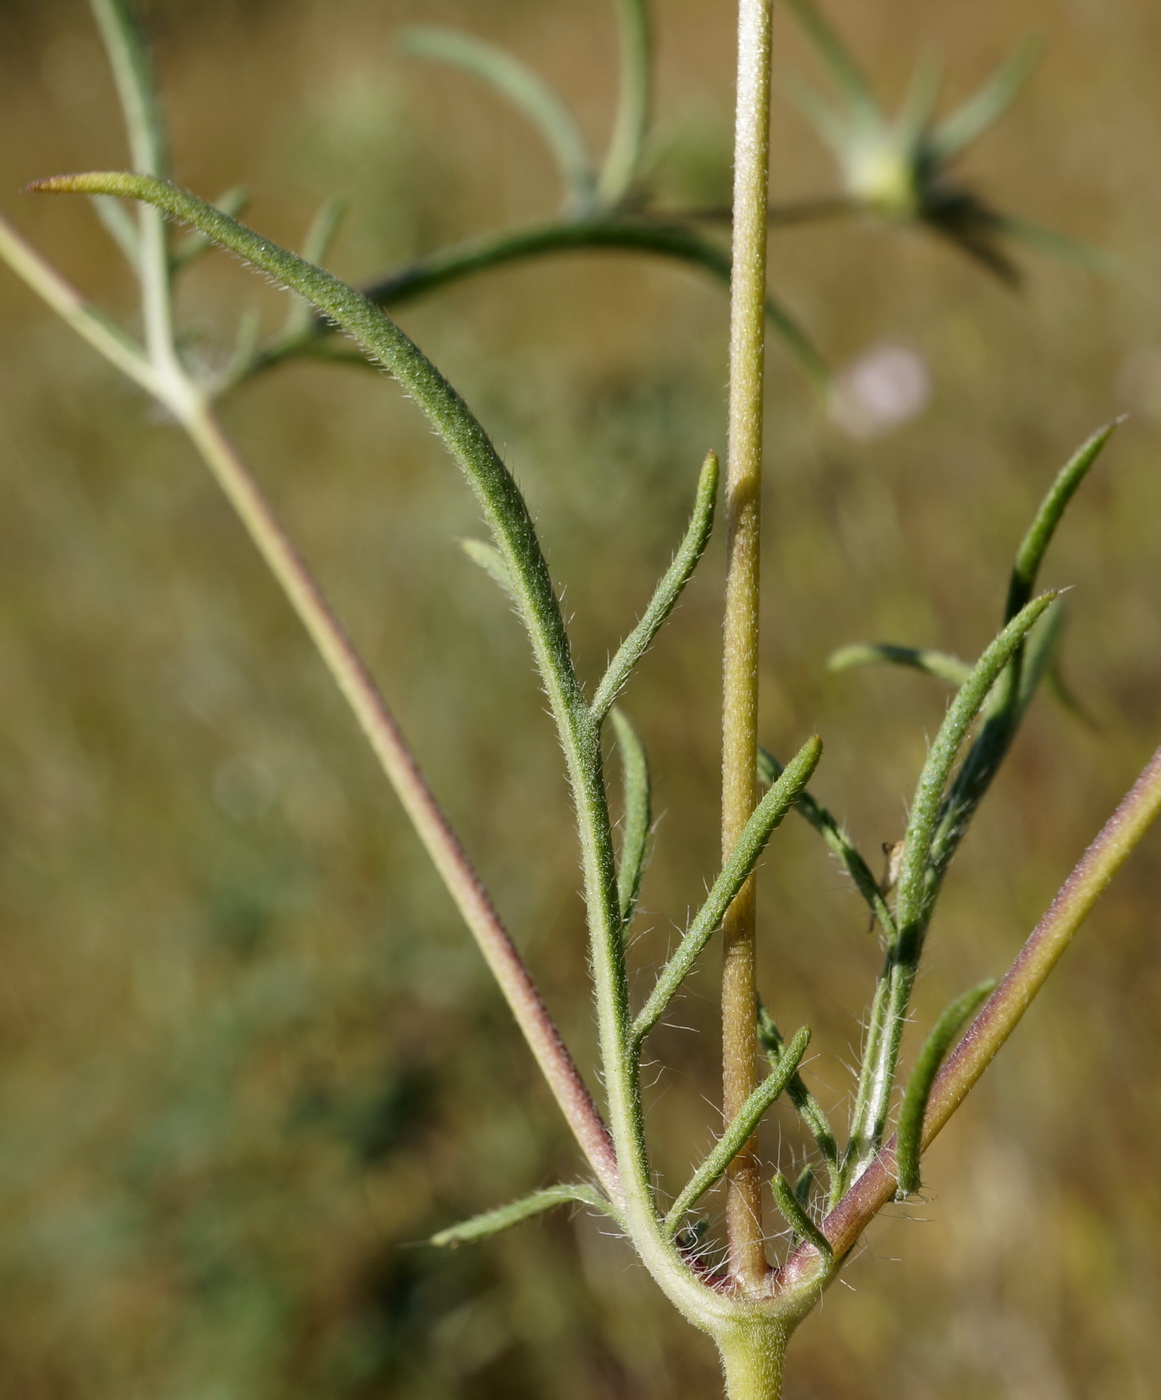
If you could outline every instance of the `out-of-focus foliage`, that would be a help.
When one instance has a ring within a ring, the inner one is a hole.
[[[187,447],[8,276],[0,301],[0,1378],[25,1400],[363,1400],[697,1397],[715,1393],[714,1359],[593,1220],[550,1218],[475,1250],[435,1253],[416,1243],[438,1227],[574,1171],[572,1148],[480,964],[315,659]],[[1047,56],[1021,104],[963,167],[1001,202],[1120,257],[1117,281],[1038,261],[1017,298],[921,234],[849,225],[774,234],[775,284],[838,368],[886,340],[920,355],[936,389],[923,419],[867,444],[822,421],[795,371],[773,363],[765,735],[774,749],[817,727],[829,746],[815,789],[870,849],[902,834],[902,800],[943,711],[944,691],[918,673],[825,674],[825,656],[847,640],[879,635],[973,656],[990,633],[1012,551],[1040,492],[1078,439],[1124,407],[1135,412],[1061,529],[1045,583],[1075,583],[1064,667],[1094,727],[1042,700],[953,872],[918,1002],[928,1024],[954,991],[1000,970],[1155,739],[1161,689],[1161,347],[1158,51],[1161,17],[1146,0],[1026,6],[953,8],[835,3],[826,11],[886,94],[900,93],[924,46],[948,52],[948,103],[970,94],[1029,28],[1044,36]],[[924,1166],[930,1224],[885,1220],[792,1357],[790,1393],[834,1398],[1143,1395],[1159,1370],[1157,1115],[1161,983],[1146,850],[1114,889],[1027,1025]],[[231,425],[374,664],[574,1041],[591,1043],[576,870],[558,755],[515,623],[455,541],[477,531],[471,502],[410,409],[380,377],[299,365],[252,385],[229,404]],[[357,278],[455,237],[553,209],[555,177],[535,138],[487,92],[392,54],[391,30],[416,19],[458,24],[507,44],[561,85],[595,138],[612,97],[612,19],[589,4],[519,0],[153,5],[181,179],[206,194],[246,183],[256,226],[295,242],[324,196],[352,195],[335,268]],[[720,291],[681,269],[610,255],[578,255],[465,283],[405,312],[404,324],[458,380],[519,469],[574,616],[579,656],[593,677],[643,601],[680,530],[704,449],[721,445],[725,307]],[[659,958],[715,868],[719,542],[624,701],[650,747],[661,823],[641,905],[656,916],[635,957]],[[812,1081],[837,1104],[877,953],[857,902],[805,833],[785,827],[768,857],[763,935],[784,969],[762,992],[783,1025],[814,1025]],[[0,13],[5,190],[52,171],[122,164],[118,119],[85,5],[65,0]],[[721,188],[711,165],[729,111],[732,34],[722,15],[676,0],[659,7],[661,115],[673,114],[673,181]],[[714,1069],[711,972],[663,1046],[671,1070],[651,1095],[661,1169],[678,1185],[700,1148]],[[88,212],[10,194],[3,205],[85,288],[127,297],[113,248]],[[276,325],[285,307],[223,258],[206,258],[185,292],[212,359],[243,305]],[[830,173],[812,135],[788,105],[775,121],[774,190],[787,200],[824,190]],[[779,62],[808,68],[808,48],[784,20]],[[797,1145],[790,1113],[779,1112],[786,1173]],[[593,559],[595,533],[615,527],[623,547]]]

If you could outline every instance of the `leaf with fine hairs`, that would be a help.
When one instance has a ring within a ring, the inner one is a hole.
[[[995,987],[997,982],[993,979],[978,984],[952,1002],[941,1015],[921,1051],[908,1083],[900,1112],[896,1138],[896,1173],[901,1197],[913,1194],[920,1190],[920,1162],[924,1116],[933,1081],[953,1042],[966,1022]]]
[[[430,1238],[430,1244],[440,1247],[452,1247],[488,1238],[522,1223],[560,1205],[581,1204],[607,1214],[612,1214],[612,1207],[606,1198],[594,1188],[583,1184],[558,1185],[538,1191],[509,1204],[488,1211],[440,1231]]]

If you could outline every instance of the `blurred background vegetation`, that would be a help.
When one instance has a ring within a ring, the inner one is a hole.
[[[0,301],[0,1391],[27,1400],[565,1400],[715,1396],[716,1361],[597,1222],[560,1214],[478,1248],[442,1254],[416,1243],[453,1220],[575,1171],[575,1152],[481,963],[309,646],[187,444],[5,271]],[[902,834],[905,799],[946,697],[916,673],[825,674],[832,649],[868,637],[976,654],[997,625],[1012,551],[1045,484],[1079,440],[1117,412],[1133,411],[1060,531],[1045,582],[1075,584],[1063,664],[1087,719],[1042,698],[952,875],[917,998],[922,1023],[965,985],[1000,971],[1161,733],[1161,239],[1160,10],[1148,0],[1026,0],[1019,6],[833,1],[828,11],[893,104],[922,50],[946,54],[948,101],[967,95],[1029,32],[1047,53],[1023,100],[971,158],[966,173],[999,204],[1116,254],[1112,278],[1036,257],[1017,295],[930,235],[852,220],[774,233],[772,282],[838,369],[882,345],[903,346],[931,379],[931,402],[914,422],[864,441],[829,421],[780,349],[772,355],[763,735],[784,752],[817,727],[828,745],[815,788],[869,850]],[[788,1394],[832,1400],[1146,1398],[1161,1371],[1157,839],[1129,865],[1009,1049],[929,1156],[926,1206],[889,1211],[792,1351]],[[469,496],[414,412],[380,376],[332,365],[273,371],[229,400],[226,418],[376,670],[584,1062],[593,1040],[573,842],[559,756],[516,623],[455,542],[479,531]],[[556,178],[534,135],[473,81],[398,56],[391,35],[403,22],[441,20],[507,44],[560,84],[595,140],[604,139],[616,84],[612,16],[584,0],[154,0],[149,10],[181,181],[207,196],[244,182],[257,228],[295,244],[322,198],[349,192],[352,209],[331,265],[357,280],[455,238],[552,212]],[[400,317],[482,414],[527,487],[591,677],[645,599],[681,528],[702,454],[724,440],[725,296],[697,273],[627,255],[575,254],[491,274],[434,295]],[[112,311],[133,304],[127,273],[87,207],[19,196],[29,178],[126,161],[106,68],[83,0],[6,0],[0,11],[2,209]],[[659,958],[716,863],[720,538],[625,701],[651,749],[661,815],[636,965]],[[799,823],[773,842],[761,898],[764,995],[788,1028],[809,1021],[819,1096],[840,1107],[879,955],[858,903]],[[718,200],[727,187],[733,40],[727,6],[659,2],[659,182],[672,200]],[[661,1171],[677,1180],[712,1133],[717,1054],[712,959],[681,1006],[687,1031],[659,1031],[650,1116]],[[217,255],[192,273],[183,298],[194,353],[221,362],[241,310],[277,325],[282,298]],[[836,173],[801,117],[783,100],[775,117],[773,187],[779,200],[833,191]],[[818,73],[815,59],[783,18],[777,72]],[[768,1152],[786,1163],[801,1144],[781,1109],[769,1124]]]

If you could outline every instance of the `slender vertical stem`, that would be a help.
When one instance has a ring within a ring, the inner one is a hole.
[[[731,852],[755,805],[758,693],[760,502],[762,461],[771,29],[771,0],[740,0],[739,20],[730,355],[727,507],[728,551],[724,638],[722,857]],[[755,894],[752,876],[730,907],[724,922],[723,1021],[723,1093],[725,1118],[732,1121],[756,1086]],[[767,1270],[762,1237],[760,1168],[753,1145],[737,1157],[728,1176],[727,1219],[730,1273],[746,1288],[758,1288]]]

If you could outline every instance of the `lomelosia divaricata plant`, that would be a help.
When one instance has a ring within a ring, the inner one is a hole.
[[[565,198],[558,218],[444,250],[358,289],[322,269],[339,210],[324,208],[300,257],[239,222],[239,202],[212,204],[173,184],[148,53],[127,0],[92,0],[128,123],[133,171],[42,178],[34,189],[91,195],[139,274],[144,335],[139,342],[93,307],[9,227],[0,227],[0,254],[74,329],[169,412],[202,454],[335,678],[489,965],[575,1138],[582,1162],[576,1181],[552,1187],[440,1232],[438,1246],[477,1241],[560,1205],[577,1204],[608,1216],[675,1307],[718,1345],[731,1400],[770,1400],[780,1395],[785,1347],[884,1204],[920,1191],[922,1155],[1007,1038],[1093,904],[1161,808],[1161,750],[1096,838],[1002,979],[965,990],[931,1028],[903,1084],[899,1056],[925,940],[949,865],[1051,665],[1062,619],[1057,593],[1035,593],[1038,570],[1067,505],[1114,432],[1112,424],[1093,435],[1055,477],[1017,550],[998,630],[973,662],[902,646],[848,647],[835,663],[902,662],[952,683],[955,693],[928,751],[887,877],[881,879],[809,787],[823,744],[813,736],[783,762],[759,746],[758,701],[759,555],[766,335],[771,326],[824,397],[827,370],[808,337],[767,289],[767,250],[772,226],[858,210],[925,225],[1005,280],[1016,276],[1007,243],[1020,237],[1073,255],[1084,251],[995,210],[956,184],[951,163],[1011,102],[1029,65],[1023,50],[962,108],[936,123],[934,89],[922,72],[900,117],[885,117],[861,71],[810,0],[789,1],[843,94],[838,108],[805,88],[799,99],[835,151],[845,182],[841,193],[795,211],[770,207],[768,190],[772,12],[769,0],[739,0],[734,200],[726,211],[654,209],[642,168],[651,124],[649,18],[644,0],[619,0],[623,84],[610,149],[598,167],[567,105],[521,62],[481,41],[440,29],[413,30],[406,43],[414,55],[451,63],[490,83],[536,123],[560,166]],[[525,628],[564,754],[579,839],[600,1063],[582,1073],[563,1041],[525,962],[427,783],[389,707],[217,417],[215,397],[295,354],[348,355],[353,340],[359,359],[385,368],[435,430],[475,496],[491,536],[468,550],[510,599]],[[448,281],[556,249],[608,247],[679,258],[730,282],[729,415],[725,481],[711,450],[693,487],[689,527],[654,595],[590,692],[579,681],[564,615],[531,515],[512,473],[463,397],[384,309]],[[722,496],[728,563],[725,609],[721,870],[643,999],[633,1000],[629,967],[633,923],[652,832],[649,761],[620,697],[696,568]],[[803,1071],[810,1029],[789,1032],[757,995],[754,871],[776,828],[792,813],[815,829],[865,902],[882,941],[882,969],[869,1004],[849,1123],[832,1127]],[[641,1064],[652,1033],[712,943],[722,945],[723,1132],[680,1190],[665,1192],[655,1178],[642,1108]],[[212,244],[228,249],[298,296],[283,333],[263,344],[241,343],[227,370],[207,380],[185,363],[173,321],[174,276]],[[794,1107],[814,1143],[813,1161],[794,1181],[762,1164],[756,1145],[759,1123],[780,1095]],[[719,1261],[707,1252],[699,1204],[724,1178],[726,1252]],[[616,744],[624,796],[620,837],[614,832],[602,746],[609,729]],[[771,1263],[763,1220],[767,1200],[783,1219],[791,1245]],[[712,229],[724,219],[733,230],[728,252]],[[111,197],[141,204],[136,222]],[[193,231],[178,243],[167,220]]]

